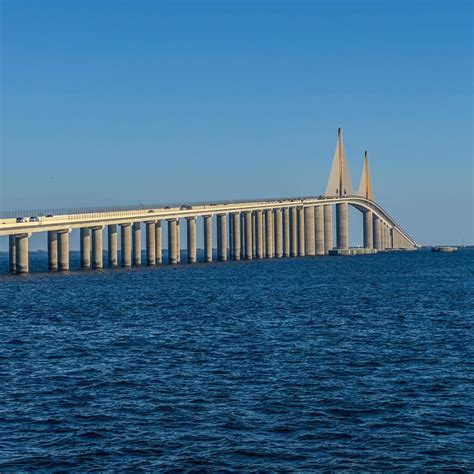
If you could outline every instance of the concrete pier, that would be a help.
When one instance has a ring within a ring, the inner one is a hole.
[[[349,249],[349,233],[348,229],[349,225],[348,218],[348,203],[341,203],[336,205],[336,233],[337,249]]]
[[[241,254],[240,256],[241,260],[245,260],[246,252],[245,248],[246,246],[246,230],[245,223],[246,225],[245,219],[246,213],[244,212],[240,212],[240,234],[241,250]]]
[[[87,269],[91,267],[91,247],[90,228],[80,228],[80,264],[81,268]]]
[[[212,215],[208,215],[203,217],[204,221],[204,262],[212,262],[213,258],[213,240],[212,229],[213,231],[212,222]]]
[[[57,245],[58,267],[58,271],[67,271],[70,269],[69,260],[69,230],[62,230],[57,232]]]
[[[180,219],[177,219],[176,224],[176,255],[177,263],[181,263],[181,232]]]
[[[133,265],[137,266],[141,266],[141,252],[142,248],[141,243],[141,222],[134,222],[132,228],[132,257]]]
[[[298,225],[297,210],[295,206],[290,209],[290,254],[292,258],[298,256]]]
[[[28,242],[29,238],[29,234],[21,234],[16,236],[16,244],[15,248],[16,252],[16,273],[28,273],[29,269],[29,247]]]
[[[324,240],[325,254],[328,254],[333,247],[333,218],[332,220],[333,210],[332,205],[324,205]]]
[[[229,214],[228,217],[227,223],[228,227],[228,249],[229,251],[228,256],[229,260],[233,260],[234,256],[234,252],[233,245],[234,244],[233,239],[233,214]]]
[[[240,225],[241,221],[240,217],[240,213],[235,213],[232,218],[233,230],[232,239],[232,243],[233,259],[238,261],[241,257],[241,232]]]
[[[145,221],[146,229],[146,264],[149,266],[156,266],[156,222],[154,221]]]
[[[275,209],[274,212],[274,256],[277,258],[281,258],[283,255],[283,231],[282,210],[280,209]]]
[[[262,211],[262,250],[263,258],[265,258],[267,257],[266,248],[266,212],[264,211]]]
[[[374,214],[373,219],[373,247],[378,250],[382,250],[383,245],[382,238],[382,223],[380,219],[376,216]]]
[[[305,255],[310,256],[315,256],[315,231],[314,210],[314,206],[304,207],[304,225],[305,247]]]
[[[363,236],[364,248],[370,248],[370,249],[374,248],[373,241],[373,213],[370,211],[364,211],[363,214]]]
[[[197,239],[196,218],[194,217],[187,217],[187,257],[188,263],[196,263],[197,259]]]
[[[217,214],[217,252],[219,261],[226,261],[227,259],[227,214]]]
[[[17,268],[16,263],[16,255],[17,253],[16,248],[17,244],[16,235],[9,235],[9,271],[12,272],[16,272]]]
[[[255,251],[257,259],[261,259],[264,257],[263,248],[263,238],[264,240],[263,231],[263,218],[261,209],[255,212],[255,241],[256,251]]]
[[[288,208],[284,208],[283,211],[283,224],[282,222],[283,230],[283,256],[285,257],[289,257],[290,255],[290,209]]]
[[[255,212],[251,212],[252,218],[252,253],[253,259],[257,259],[257,237],[256,239],[257,231],[257,217]]]
[[[298,223],[298,256],[305,256],[305,234],[304,209],[303,207],[299,207],[298,209],[297,207]]]
[[[118,265],[118,242],[117,225],[113,224],[108,225],[107,231],[108,239],[108,266],[115,269]]]
[[[324,210],[323,206],[317,206],[314,208],[315,218],[315,253],[317,256],[321,256],[325,254],[324,230]]]
[[[168,222],[168,264],[177,264],[177,219],[169,219]]]
[[[92,269],[103,269],[103,227],[101,226],[91,228],[92,232]]]
[[[274,254],[274,235],[273,216],[273,212],[270,208],[265,211],[265,220],[266,224],[265,229],[265,249],[267,258],[273,258]]]
[[[47,235],[48,243],[48,271],[58,271],[58,237],[56,231],[48,231]]]
[[[253,260],[253,245],[252,216],[252,212],[248,211],[244,213],[245,219],[245,260]]]
[[[155,224],[155,248],[156,264],[158,265],[162,264],[162,229],[161,220],[158,220]]]
[[[132,256],[131,245],[131,223],[121,224],[121,261],[122,267],[130,267],[132,263],[132,259],[131,254]]]

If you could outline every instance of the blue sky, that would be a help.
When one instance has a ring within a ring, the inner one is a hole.
[[[324,192],[339,126],[344,127],[345,143],[355,187],[359,181],[364,150],[369,149],[376,199],[421,243],[473,243],[472,64],[472,4],[468,1],[365,1],[211,2],[2,0],[1,152],[0,209],[90,206],[320,194]]]

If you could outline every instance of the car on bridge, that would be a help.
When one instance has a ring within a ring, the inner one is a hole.
[[[16,220],[17,223],[22,223],[27,222],[27,218],[21,217],[17,217]]]
[[[29,222],[38,222],[41,220],[36,216],[32,216],[29,218]]]

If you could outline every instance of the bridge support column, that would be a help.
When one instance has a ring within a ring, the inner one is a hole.
[[[217,245],[218,261],[227,261],[227,227],[226,229],[227,218],[226,214],[217,214]]]
[[[283,224],[282,222],[283,230],[283,256],[285,257],[289,257],[290,255],[290,209],[288,208],[284,208],[283,211]]]
[[[118,245],[117,224],[112,224],[108,226],[107,230],[108,238],[108,263],[109,267],[114,268],[118,267]]]
[[[255,260],[257,257],[257,216],[255,212],[251,212],[252,220],[252,255]]]
[[[132,238],[133,256],[133,265],[137,266],[141,266],[141,249],[142,251],[141,242],[141,222],[134,222],[132,228]]]
[[[227,223],[228,227],[228,240],[229,248],[228,259],[233,261],[234,257],[234,243],[233,232],[234,234],[233,225],[233,214],[229,214]]]
[[[196,263],[197,259],[197,240],[196,231],[197,233],[196,226],[196,217],[187,217],[187,259],[188,263]]]
[[[266,258],[273,258],[274,254],[273,249],[273,240],[274,236],[273,219],[273,210],[268,208],[265,212],[265,240]]]
[[[155,250],[156,264],[162,264],[162,227],[161,222],[159,219],[155,224]]]
[[[324,230],[325,232],[324,223],[324,210],[323,206],[315,206],[315,253],[318,257],[325,254]]]
[[[130,267],[131,265],[131,225],[130,223],[121,224],[121,261],[122,267]]]
[[[399,231],[397,229],[396,231],[396,248],[403,248],[403,237]]]
[[[146,227],[146,262],[148,266],[156,266],[156,221],[149,221],[145,223]]]
[[[234,236],[233,238],[234,232],[234,216],[231,214],[229,214],[227,220],[227,241],[229,245],[227,257],[231,261],[234,257]]]
[[[212,215],[208,215],[203,217],[204,221],[203,220],[204,228],[204,262],[212,262],[213,258],[213,240],[212,229],[213,231],[212,224]]]
[[[314,206],[304,207],[304,221],[305,225],[304,229],[305,243],[305,255],[310,256],[315,256],[315,231],[314,210]]]
[[[252,212],[248,211],[244,213],[245,225],[245,260],[253,260],[253,239]]]
[[[382,250],[384,250],[385,252],[387,245],[387,228],[386,224],[382,221],[382,228],[381,226],[382,234]]]
[[[245,223],[246,225],[245,219],[245,215],[246,215],[245,211],[240,213],[240,234],[241,250],[241,254],[240,256],[241,260],[245,260],[246,250],[246,230]]]
[[[388,232],[388,247],[389,249],[393,249],[394,248],[393,241],[394,233],[394,229],[393,227],[389,227]]]
[[[168,264],[174,264],[178,263],[177,260],[177,223],[177,219],[169,219],[168,222]]]
[[[58,236],[56,231],[48,231],[47,235],[48,245],[48,271],[58,271]]]
[[[363,214],[363,234],[364,248],[373,249],[373,215],[372,211],[364,211]]]
[[[90,228],[80,228],[80,264],[81,268],[90,268],[91,264],[91,247]]]
[[[303,207],[299,207],[298,209],[297,207],[298,221],[298,256],[305,256],[305,234],[304,209]]]
[[[176,253],[177,263],[181,263],[181,234],[180,219],[178,218],[176,222]]]
[[[263,248],[263,216],[261,210],[257,210],[255,213],[255,247],[256,247],[255,251],[257,259],[261,259],[264,257]]]
[[[336,205],[336,231],[337,249],[349,249],[349,236],[348,209],[348,203],[341,203]]]
[[[103,227],[102,226],[98,227],[92,227],[92,269],[103,269]]]
[[[281,258],[283,255],[283,231],[282,210],[280,209],[274,209],[274,230],[275,234],[274,245],[274,256],[277,258]]]
[[[29,248],[28,244],[29,234],[21,234],[16,236],[16,244],[15,248],[16,252],[16,273],[28,273],[29,269],[29,252],[28,248]]]
[[[234,213],[233,216],[233,247],[232,245],[233,253],[233,259],[238,261],[241,257],[241,232],[240,225],[241,221],[240,217],[240,213]]]
[[[290,209],[290,253],[292,257],[298,256],[298,225],[297,210],[295,206]]]
[[[69,260],[69,230],[62,230],[57,232],[57,242],[58,248],[57,246],[58,260],[58,271],[67,271],[70,269]]]
[[[9,271],[12,272],[16,272],[17,267],[16,262],[17,262],[16,255],[17,252],[16,249],[17,244],[16,235],[9,235]]]
[[[373,221],[373,242],[374,248],[378,250],[382,250],[383,243],[382,242],[382,232],[381,228],[382,224],[381,220],[376,216],[374,214]]]
[[[262,211],[262,250],[263,258],[267,258],[266,247],[266,210]]]
[[[333,220],[332,218],[333,214],[333,210],[332,205],[324,205],[324,240],[325,254],[328,254],[333,247]]]

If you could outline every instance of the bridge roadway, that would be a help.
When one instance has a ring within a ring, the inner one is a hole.
[[[143,221],[147,227],[146,239],[147,265],[161,264],[161,221],[168,221],[168,245],[169,263],[178,263],[180,259],[179,244],[179,219],[186,219],[188,235],[188,262],[196,262],[196,217],[204,217],[204,235],[206,261],[212,260],[212,218],[217,215],[217,238],[218,260],[226,260],[228,248],[233,259],[269,258],[286,256],[325,255],[333,248],[332,235],[332,208],[336,207],[336,249],[349,250],[348,206],[352,206],[361,211],[364,217],[364,247],[377,250],[418,248],[417,244],[382,207],[375,202],[358,195],[341,197],[313,197],[283,198],[249,201],[232,201],[213,203],[195,203],[181,206],[147,207],[69,213],[47,217],[39,215],[37,221],[18,222],[16,218],[0,218],[0,236],[10,236],[10,271],[21,273],[28,271],[28,237],[34,232],[48,232],[48,257],[51,270],[69,270],[69,234],[72,229],[81,229],[81,263],[83,267],[102,268],[102,228],[109,227],[109,266],[118,266],[117,251],[117,225],[121,226],[122,266],[141,263],[141,247],[140,226]],[[92,250],[92,264],[89,258]]]

